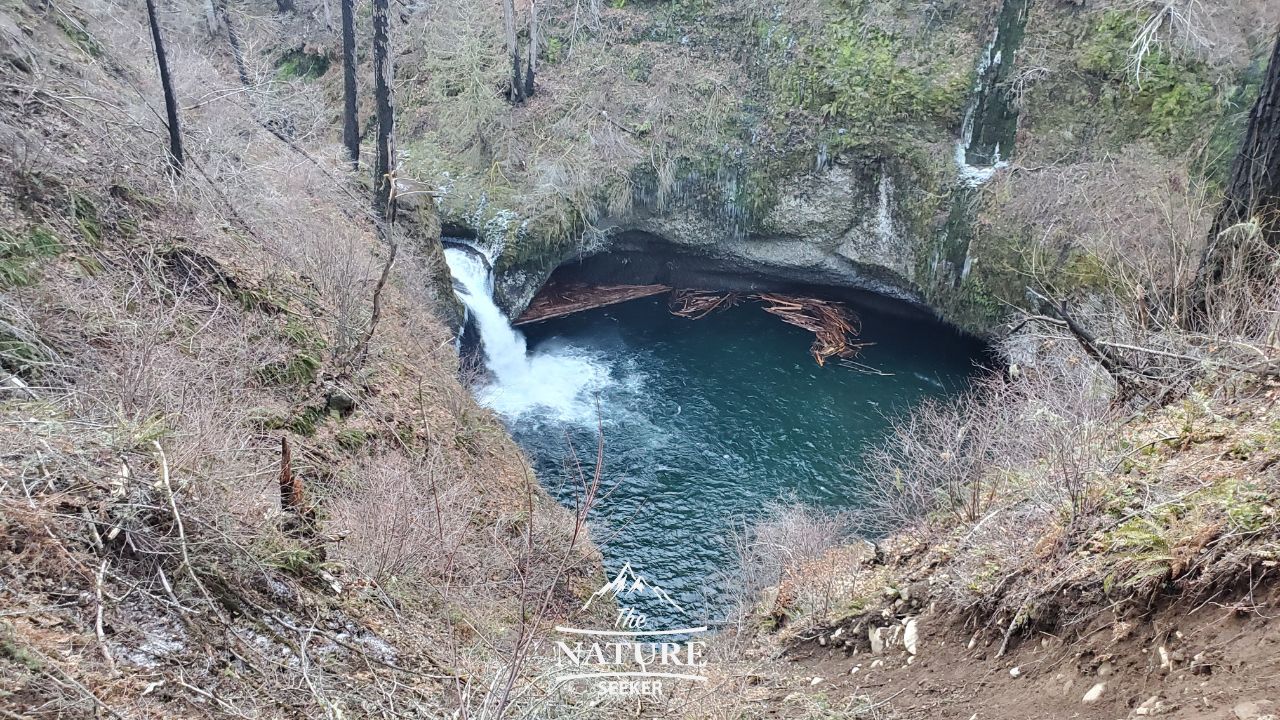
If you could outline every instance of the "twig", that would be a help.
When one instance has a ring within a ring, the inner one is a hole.
[[[184,525],[176,503],[175,495],[170,482],[170,474],[166,455],[158,441],[153,440],[152,443],[157,451],[161,464],[161,474],[162,484],[166,492],[169,507],[177,529],[183,563],[190,577],[202,594],[208,599],[209,595],[206,589],[196,574],[190,558]]]
[[[108,565],[108,560],[104,559],[101,563],[96,578],[95,589],[96,605],[95,632],[102,654],[112,676],[117,674],[116,664],[109,647],[106,642],[104,628],[104,610],[103,587],[104,576]]]

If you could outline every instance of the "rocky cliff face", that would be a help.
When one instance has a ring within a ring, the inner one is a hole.
[[[782,0],[776,3],[708,1],[655,6],[640,3],[607,9],[585,26],[574,19],[573,5],[540,4],[547,46],[537,96],[519,107],[476,101],[465,119],[455,114],[471,80],[453,60],[424,56],[424,89],[406,111],[413,129],[407,168],[444,189],[440,207],[448,226],[473,234],[497,253],[498,300],[508,312],[518,313],[557,267],[574,262],[625,281],[624,266],[644,269],[634,277],[714,284],[801,284],[876,294],[927,309],[978,333],[993,329],[1030,284],[1072,292],[1115,281],[1104,269],[1130,256],[1104,224],[1080,225],[1100,204],[1113,203],[1111,217],[1139,207],[1132,226],[1149,231],[1161,207],[1189,207],[1214,192],[1223,156],[1230,154],[1267,38],[1243,0],[1191,17],[1198,33],[1188,36],[1170,21],[1131,5],[981,0],[937,4]],[[1132,41],[1141,35],[1156,40],[1136,64]],[[1141,163],[1107,162],[1117,157],[1141,158]],[[462,85],[435,86],[451,75]]]
[[[604,255],[626,256],[631,269],[613,267],[610,281],[670,283],[683,286],[763,288],[789,284],[818,286],[868,292],[923,307],[927,304],[916,283],[916,268],[923,263],[926,243],[913,234],[890,172],[838,162],[818,171],[779,179],[775,202],[753,230],[744,230],[726,217],[723,208],[709,207],[704,202],[689,202],[664,210],[638,208],[619,217],[606,219],[595,246],[565,254],[559,262],[579,261]],[[499,299],[512,313],[521,310],[559,263],[510,266],[499,283]],[[635,259],[650,255],[649,261]]]

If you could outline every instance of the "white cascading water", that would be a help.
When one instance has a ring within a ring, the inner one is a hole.
[[[510,325],[507,319],[491,298],[490,273],[484,261],[475,253],[456,248],[447,248],[445,253],[451,274],[461,288],[456,289],[459,298],[469,310],[479,331],[488,367],[499,383],[515,382],[528,371],[525,338]]]
[[[567,350],[542,352],[529,356],[524,336],[514,328],[492,299],[492,282],[489,267],[476,251],[450,247],[445,249],[446,262],[455,281],[455,292],[470,313],[479,332],[487,367],[492,376],[489,383],[478,390],[477,396],[481,403],[511,419],[532,412],[549,412],[564,420],[592,420],[595,410],[589,398],[592,391],[597,391],[609,382],[610,372],[603,360]]]

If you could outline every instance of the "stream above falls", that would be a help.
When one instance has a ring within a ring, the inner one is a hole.
[[[835,510],[856,506],[860,486],[859,459],[865,449],[884,439],[890,417],[901,415],[922,399],[962,390],[977,367],[981,346],[930,320],[859,308],[864,347],[860,360],[884,374],[871,374],[829,364],[821,368],[808,353],[814,336],[763,311],[754,301],[694,321],[669,314],[665,295],[633,301],[514,329],[491,303],[484,265],[460,249],[446,252],[460,297],[470,310],[489,372],[474,388],[480,402],[498,413],[532,462],[543,486],[571,508],[582,488],[572,465],[571,445],[588,476],[594,466],[598,425],[604,436],[603,488],[590,519],[592,538],[600,546],[610,578],[626,563],[666,589],[685,610],[687,618],[667,617],[673,611],[658,602],[643,610],[659,622],[718,621],[728,609],[719,585],[733,563],[728,537],[776,501],[797,501]]]

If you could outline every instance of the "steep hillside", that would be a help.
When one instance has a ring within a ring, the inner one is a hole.
[[[1224,283],[1214,323],[1182,326],[1188,285],[1280,13],[1276,2],[1177,3],[948,0],[712,0],[514,3],[518,43],[538,16],[534,95],[513,104],[501,3],[410,0],[392,5],[399,212],[389,219],[373,213],[370,162],[351,169],[340,147],[342,64],[335,0],[156,0],[159,33],[167,40],[187,161],[175,168],[146,8],[127,0],[1,0],[0,36],[0,715],[8,717],[1031,717],[1264,717],[1275,712],[1275,565],[1278,561],[1277,288]],[[442,233],[467,236],[496,253],[497,300],[518,311],[562,263],[637,281],[801,283],[833,294],[867,290],[1002,340],[1003,372],[899,421],[868,463],[864,512],[851,518],[795,508],[742,531],[740,616],[712,642],[707,681],[658,698],[602,699],[556,691],[547,632],[599,587],[601,562],[584,523],[600,477],[579,468],[584,502],[567,509],[549,499],[500,421],[471,398],[456,335],[461,318],[438,243]],[[357,4],[360,127],[366,158],[376,124],[370,94],[370,2]],[[1259,224],[1233,226],[1246,249]]]
[[[6,717],[352,717],[519,703],[520,693],[475,691],[516,678],[524,635],[572,603],[580,577],[597,573],[599,560],[575,517],[544,496],[503,427],[460,386],[457,354],[435,290],[440,269],[424,259],[410,222],[374,327],[372,298],[387,255],[374,232],[366,190],[336,161],[325,98],[287,73],[261,86],[242,88],[220,44],[204,36],[197,5],[170,6],[165,20],[188,151],[185,174],[169,171],[160,92],[144,14],[134,3],[85,2],[7,3],[0,15],[0,144],[0,380],[0,709]]]

